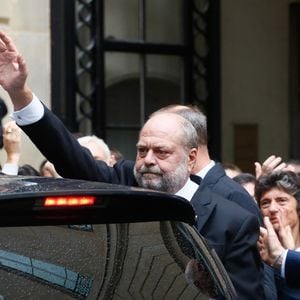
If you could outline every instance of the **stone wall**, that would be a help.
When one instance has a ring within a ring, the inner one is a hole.
[[[23,55],[27,62],[29,70],[28,82],[38,97],[43,100],[45,104],[49,106],[50,100],[50,22],[49,0],[1,0],[0,19],[0,29],[9,34],[14,40],[19,50]],[[21,164],[31,164],[38,169],[43,157],[26,136],[23,133],[22,140],[22,148],[23,154],[21,160]],[[0,95],[6,102],[10,113],[12,109],[11,103],[8,100],[7,94],[0,88]],[[6,157],[4,149],[0,150],[0,164],[4,163]],[[5,123],[9,118],[8,116],[4,120]]]

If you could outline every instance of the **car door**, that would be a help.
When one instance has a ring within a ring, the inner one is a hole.
[[[178,196],[143,189],[66,179],[57,179],[14,177],[0,176],[0,300],[30,299],[91,299],[127,299],[236,299],[235,291],[227,274],[215,253],[209,249],[204,239],[195,228],[195,214],[189,202]]]
[[[167,221],[146,222],[115,224],[100,224],[47,226],[0,227],[0,293],[3,299],[214,299],[223,295],[225,299],[235,299],[234,290],[224,270],[215,255],[207,247],[205,242],[191,226],[186,223]]]

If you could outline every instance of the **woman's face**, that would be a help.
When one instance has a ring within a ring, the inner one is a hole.
[[[294,196],[291,195],[284,191],[277,188],[272,188],[272,189],[264,193],[261,198],[259,202],[261,210],[263,216],[268,216],[275,229],[278,229],[279,223],[280,219],[284,225],[290,225],[292,229],[296,227],[299,231],[299,223],[298,206],[297,201]]]

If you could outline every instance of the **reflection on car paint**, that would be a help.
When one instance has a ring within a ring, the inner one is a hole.
[[[19,273],[23,275],[34,277],[36,279],[42,280],[52,285],[56,285],[69,291],[79,296],[87,297],[90,291],[93,281],[93,279],[87,276],[82,275],[78,273],[63,267],[49,263],[44,262],[40,260],[35,259],[14,253],[6,251],[0,250],[0,268],[13,271],[17,271]]]
[[[202,263],[202,270],[198,270],[192,280],[186,276],[185,271],[191,259],[195,260],[196,252],[189,240],[183,235],[179,233],[180,229],[178,227],[182,223],[172,222],[161,222],[157,223],[129,224],[117,224],[115,227],[109,226],[109,237],[110,245],[107,259],[108,265],[108,269],[112,269],[109,276],[105,275],[107,288],[103,289],[100,299],[112,299],[116,295],[121,299],[145,299],[150,296],[153,299],[215,299],[218,289],[214,280],[209,273],[206,265]],[[197,284],[195,278],[197,278],[205,273],[205,285]],[[196,262],[201,263],[201,258]],[[210,288],[204,291],[203,288]],[[144,236],[140,234],[148,233]],[[192,248],[192,252],[188,250]],[[113,256],[114,260],[110,260]]]
[[[1,177],[0,186],[0,192],[8,192],[12,190],[20,190],[24,188],[34,186],[34,187],[38,185],[36,182],[28,181],[14,181],[12,184],[8,177],[6,180],[2,178]]]
[[[205,251],[206,247],[204,245],[200,250],[190,233],[189,233],[186,225],[178,222],[161,222],[161,233],[165,244],[171,256],[172,256],[184,273],[186,279],[189,284],[199,290],[210,299],[216,298],[218,294],[218,288],[216,284],[213,280],[209,272],[209,266],[205,264],[205,260],[201,251]],[[185,257],[182,256],[183,253]]]
[[[90,224],[85,224],[81,225],[68,225],[68,228],[76,230],[91,232],[93,232],[93,226]]]
[[[189,225],[178,222],[161,221],[161,222],[106,224],[93,224],[93,233],[80,230],[70,230],[66,225],[55,226],[0,228],[0,243],[2,250],[0,254],[0,290],[6,300],[13,299],[32,299],[33,292],[35,299],[87,299],[91,300],[100,299],[176,299],[180,300],[191,299],[214,299],[226,290],[221,274],[213,270],[215,262],[209,254],[209,249],[201,242],[200,237]],[[233,297],[225,299],[236,299]]]

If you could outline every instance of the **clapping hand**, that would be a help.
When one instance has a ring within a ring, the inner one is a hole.
[[[260,235],[257,243],[258,247],[262,260],[271,265],[273,264],[275,259],[286,249],[295,249],[295,243],[294,239],[292,235],[291,227],[285,222],[286,218],[286,213],[283,209],[282,213],[282,217],[278,217],[278,224],[279,224],[277,232],[275,230],[269,218],[270,217],[264,217],[265,228],[261,227],[260,230]]]

